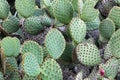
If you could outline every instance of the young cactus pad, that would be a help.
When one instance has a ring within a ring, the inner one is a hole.
[[[22,65],[21,63],[23,70],[24,68],[25,73],[30,76],[38,76],[39,75],[41,70],[40,71],[40,67],[37,59],[35,55],[31,53],[25,53],[22,57]]]
[[[10,9],[10,7],[7,1],[5,0],[0,0],[0,19],[6,19],[8,16]]]
[[[85,65],[92,66],[99,64],[101,61],[101,59],[100,54],[98,49],[94,44],[88,43],[81,43],[77,45],[76,49],[77,57],[80,62]]]
[[[99,28],[99,29],[101,36],[103,36],[105,38],[109,39],[111,36],[115,31],[115,26],[114,22],[110,19],[108,18],[104,20],[100,23]]]
[[[51,29],[47,34],[45,39],[45,43],[46,49],[47,49],[49,54],[55,59],[58,59],[62,54],[64,50],[66,45],[64,37],[60,31],[56,29]]]
[[[10,16],[9,18],[5,20],[2,24],[3,29],[8,33],[12,33],[17,31],[19,28],[19,19],[18,18],[14,16]]]
[[[62,71],[58,63],[53,59],[46,59],[43,63],[41,67],[42,70],[44,71],[45,75],[43,73],[42,80],[63,80]],[[42,73],[42,72],[41,71],[41,73]]]
[[[119,66],[118,61],[116,58],[113,58],[109,59],[104,65],[103,63],[99,65],[99,69],[103,69],[105,71],[105,75],[103,75],[107,77],[111,80],[113,80],[115,77],[117,73],[118,67]]]
[[[56,2],[52,5],[54,5],[53,8],[53,13],[56,19],[62,23],[67,24],[70,22],[73,16],[73,10],[72,6],[68,0],[56,0]]]
[[[25,41],[22,46],[21,49],[21,54],[25,54],[25,53],[29,52],[35,55],[37,59],[39,64],[41,64],[43,60],[43,52],[42,48],[39,44],[34,41]]]
[[[111,45],[107,44],[104,51],[104,59],[106,59],[106,60],[111,58],[112,57],[111,48],[110,50],[110,46]]]
[[[117,31],[113,33],[108,43],[110,46],[111,52],[114,57],[119,58],[120,58],[120,51],[119,53],[120,49],[120,29],[117,30]]]
[[[35,0],[16,0],[15,2],[15,6],[18,13],[22,16],[26,18],[30,16],[34,13],[35,9]]]
[[[42,26],[40,17],[37,17],[34,16],[27,18],[24,23],[24,25],[26,32],[30,34],[35,35],[39,34],[42,29],[43,31],[43,26]]]
[[[95,20],[98,15],[99,11],[95,9],[94,10],[95,2],[91,0],[90,2],[90,0],[86,0],[83,6],[81,15],[81,19],[87,22]]]
[[[72,19],[70,23],[69,28],[70,34],[73,39],[76,43],[78,43],[83,42],[81,41],[85,38],[86,32],[86,23],[85,25],[84,21],[83,21],[78,17],[76,17]]]
[[[4,56],[12,56],[16,57],[19,53],[20,49],[20,42],[18,38],[14,37],[13,38],[11,37],[6,37],[2,39],[1,44],[1,49],[2,49],[4,54],[6,55]]]
[[[119,27],[120,29],[120,7],[116,6],[114,6],[110,11],[108,16],[112,21],[113,19],[113,21],[118,29]]]

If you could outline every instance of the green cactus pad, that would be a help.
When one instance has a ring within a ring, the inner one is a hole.
[[[37,16],[44,15],[44,11],[41,9],[37,8],[37,10],[36,8],[33,14],[33,16]]]
[[[120,7],[116,6],[114,6],[110,11],[108,16],[112,21],[113,19],[113,21],[118,29],[119,27],[120,29]]]
[[[42,16],[40,16],[42,25],[47,26],[53,25],[53,19],[52,19],[46,15]]]
[[[84,22],[86,23],[87,30],[94,30],[99,28],[100,21],[99,17],[96,17],[96,19],[92,21],[88,22]]]
[[[12,33],[17,31],[19,28],[19,19],[17,17],[11,16],[9,18],[5,20],[2,24],[3,29],[8,33]]]
[[[42,26],[40,17],[37,17],[33,16],[28,18],[27,18],[24,23],[24,25],[26,32],[30,34],[35,35],[39,34],[41,30],[42,31],[43,30],[43,26]]]
[[[7,1],[5,0],[0,0],[0,19],[4,19],[7,18],[10,10],[10,7]]]
[[[76,43],[78,43],[83,42],[81,41],[85,38],[86,32],[86,25],[80,18],[76,17],[72,19],[70,23],[69,28],[70,34],[73,39]]]
[[[117,31],[113,33],[108,43],[110,46],[111,52],[114,57],[119,58],[120,58],[120,51],[119,53],[120,49],[120,29],[117,30]]]
[[[98,15],[99,11],[95,9],[94,10],[95,2],[91,0],[92,1],[88,0],[86,1],[85,2],[83,6],[81,15],[81,19],[87,22],[95,20]]]
[[[1,44],[1,49],[2,49],[4,54],[6,55],[4,56],[12,56],[16,57],[19,53],[20,49],[20,42],[18,38],[14,37],[15,38],[10,37],[6,37],[2,39]]]
[[[102,62],[99,66],[99,69],[103,69],[105,71],[105,75],[103,75],[107,77],[111,80],[113,80],[117,74],[118,66],[119,68],[118,61],[116,58],[112,58],[108,60],[105,64],[103,63]]]
[[[36,78],[38,77],[34,76],[28,76],[26,73],[23,78],[23,80],[36,80],[40,80]]]
[[[70,22],[73,16],[73,10],[72,6],[68,0],[58,0],[52,5],[54,5],[53,8],[53,13],[56,19],[62,23],[67,24]]]
[[[72,62],[72,54],[74,49],[74,45],[71,43],[66,43],[66,47],[62,55],[61,54],[61,59],[68,62]]]
[[[25,41],[22,46],[21,49],[21,54],[24,54],[28,52],[33,53],[36,57],[38,61],[39,64],[41,64],[43,60],[43,52],[42,48],[39,44],[34,41],[32,41],[28,40],[30,41]]]
[[[46,48],[51,56],[55,59],[58,59],[62,54],[65,48],[65,41],[64,37],[61,32],[56,29],[51,29],[47,34],[45,40],[45,44]]]
[[[17,10],[20,15],[26,18],[30,17],[34,12],[35,10],[35,0],[16,0],[15,3],[16,10]]]
[[[111,36],[115,31],[115,25],[113,21],[110,19],[108,18],[104,20],[100,23],[99,27],[99,31],[102,37],[103,36],[105,38],[109,39]]]
[[[107,44],[104,51],[104,59],[106,59],[106,60],[111,58],[112,57],[111,48],[110,50],[110,46],[111,45]]]
[[[77,57],[80,62],[85,65],[92,66],[99,64],[101,61],[101,59],[100,54],[98,49],[94,44],[88,43],[81,43],[77,45],[76,49]]]
[[[83,4],[84,6],[83,0],[78,0],[78,4],[77,2],[78,6],[78,13],[81,14],[82,12]],[[74,1],[75,0],[73,0],[73,1]]]
[[[58,63],[53,59],[46,59],[43,63],[41,67],[41,69],[45,72],[45,76],[43,73],[42,80],[63,80],[62,71]],[[42,73],[42,72],[41,71],[41,73]]]
[[[30,76],[38,76],[39,75],[41,70],[40,71],[40,67],[37,59],[35,55],[31,53],[25,53],[22,57],[22,65],[21,63],[23,70],[24,68],[25,73]]]

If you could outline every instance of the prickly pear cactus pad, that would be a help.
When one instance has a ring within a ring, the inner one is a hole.
[[[82,13],[79,15],[81,15],[81,19],[87,22],[92,21],[95,19],[97,18],[95,17],[97,17],[99,12],[97,11],[99,10],[94,9],[95,3],[95,2],[91,0],[90,2],[90,0],[86,0],[84,4],[82,9]]]
[[[96,17],[96,19],[92,21],[88,22],[84,22],[86,23],[87,30],[94,30],[99,28],[100,21],[99,17]]]
[[[53,8],[53,13],[56,19],[62,23],[67,24],[70,22],[73,16],[73,10],[72,6],[68,0],[56,0],[56,2],[52,5],[54,5]]]
[[[112,21],[113,19],[113,21],[118,29],[119,27],[120,29],[120,7],[116,6],[114,6],[110,11],[108,16]]]
[[[10,10],[10,7],[7,1],[5,0],[0,0],[0,19],[4,19],[7,18]]]
[[[108,18],[104,20],[100,23],[99,28],[99,29],[101,36],[103,36],[105,38],[109,39],[111,36],[115,31],[115,26],[114,22],[110,19]]]
[[[18,38],[14,37],[13,38],[11,37],[6,37],[2,39],[1,44],[1,49],[2,49],[4,54],[6,55],[4,56],[12,56],[16,57],[19,53],[20,49],[20,42]]]
[[[5,20],[2,24],[3,29],[8,33],[12,33],[17,31],[19,28],[19,19],[18,18],[14,16],[10,16],[9,18]]]
[[[26,32],[30,34],[35,35],[39,34],[41,30],[42,31],[43,30],[43,26],[42,26],[40,17],[37,17],[33,16],[28,18],[27,18],[24,23],[24,25]]]
[[[66,45],[64,37],[60,31],[56,29],[51,29],[47,34],[45,40],[45,44],[46,48],[51,56],[52,57],[55,59],[58,59],[62,54],[64,50]]]
[[[42,48],[39,44],[34,41],[25,41],[22,46],[21,49],[21,54],[24,54],[29,52],[35,55],[37,60],[38,60],[38,63],[41,64],[43,60],[43,52]]]
[[[83,75],[81,70],[79,73],[78,71],[78,73],[75,80],[83,80]]]
[[[98,49],[94,44],[88,43],[81,43],[77,45],[76,50],[77,57],[80,62],[85,65],[91,66],[98,65],[101,61],[101,59],[100,54]]]
[[[112,58],[108,60],[105,64],[103,63],[99,65],[99,69],[103,69],[105,71],[105,75],[103,75],[107,77],[111,80],[114,80],[115,76],[116,76],[117,72],[119,66],[118,61],[116,58]]]
[[[22,57],[22,64],[21,62],[22,68],[23,68],[25,73],[30,76],[38,76],[40,73],[40,67],[37,59],[35,55],[31,53],[25,53]]]
[[[38,80],[36,76],[28,76],[26,73],[23,78],[23,80]]]
[[[41,69],[45,72],[45,76],[43,73],[42,80],[63,80],[62,71],[58,63],[53,59],[49,59],[51,58],[47,59],[43,62],[43,63],[41,67]],[[42,73],[42,72],[41,71],[41,73]]]
[[[110,46],[111,52],[114,57],[119,58],[120,58],[120,51],[119,53],[120,49],[120,29],[117,30],[117,31],[113,33],[108,43]]]
[[[106,59],[106,60],[111,58],[112,57],[111,48],[110,50],[110,46],[111,45],[107,44],[104,51],[104,59]]]
[[[72,19],[69,25],[69,28],[70,34],[73,39],[76,43],[78,43],[83,42],[81,41],[85,38],[86,32],[86,23],[85,25],[84,21],[83,21],[78,17],[76,17]]]
[[[16,0],[15,3],[16,10],[17,10],[20,15],[26,18],[30,16],[34,13],[35,9],[35,0]]]

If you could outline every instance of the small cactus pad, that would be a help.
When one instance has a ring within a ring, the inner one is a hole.
[[[118,29],[119,27],[120,29],[120,7],[114,6],[110,11],[108,16],[112,21],[113,19],[113,21]]]
[[[4,19],[7,18],[10,10],[10,7],[7,1],[5,0],[0,0],[0,19]]]
[[[110,50],[110,46],[111,45],[107,44],[104,51],[104,59],[106,59],[106,60],[111,58],[112,57],[111,48]]]
[[[21,63],[23,70],[24,68],[25,73],[30,76],[38,76],[40,73],[40,68],[39,64],[35,55],[31,53],[25,53],[22,57],[22,65]]]
[[[90,0],[86,0],[83,6],[81,15],[81,19],[87,22],[95,20],[98,15],[99,11],[95,9],[94,10],[95,2],[91,0],[90,2]]]
[[[19,54],[20,48],[20,42],[18,38],[14,37],[15,38],[10,37],[6,37],[2,39],[1,44],[1,49],[2,49],[4,54],[6,55],[4,56],[15,56],[15,57]]]
[[[9,18],[5,20],[2,24],[3,29],[8,33],[12,33],[17,31],[19,28],[19,19],[17,17],[11,16]]]
[[[86,25],[80,18],[76,17],[72,19],[70,23],[69,28],[70,34],[73,39],[76,43],[78,43],[83,42],[81,41],[85,38],[86,32]]]
[[[112,58],[110,59],[105,63],[106,64],[102,63],[99,65],[99,69],[103,69],[105,71],[105,75],[103,75],[107,77],[111,80],[114,80],[115,76],[116,76],[119,65],[118,64],[118,60],[116,58]]]
[[[115,31],[115,26],[114,22],[110,19],[108,18],[104,20],[100,23],[99,28],[99,29],[101,36],[103,36],[105,38],[109,39],[111,36]]]
[[[100,21],[99,17],[96,17],[96,19],[92,21],[88,22],[84,22],[86,23],[87,30],[94,30],[99,28]]]
[[[21,54],[24,54],[28,52],[33,53],[36,57],[38,61],[39,64],[41,64],[43,60],[43,52],[42,48],[39,44],[34,41],[32,41],[28,40],[30,41],[25,41],[22,46],[21,49]]]
[[[65,48],[65,41],[64,37],[60,31],[56,29],[51,29],[47,34],[46,36],[45,43],[46,48],[51,56],[55,59],[58,59],[62,54]]]
[[[85,65],[92,66],[99,64],[101,61],[101,59],[100,54],[98,49],[94,44],[88,43],[81,43],[77,45],[76,49],[77,57],[80,62]]]
[[[26,18],[30,16],[34,13],[35,9],[35,0],[16,0],[15,3],[16,10],[17,10],[20,15]]]
[[[45,76],[43,73],[42,80],[63,80],[62,71],[58,63],[53,59],[46,59],[43,63],[41,67],[41,68],[45,74]],[[41,73],[42,73],[42,72],[41,71]]]
[[[56,19],[62,23],[67,24],[70,22],[73,16],[73,10],[72,6],[68,0],[56,0],[56,2],[52,5],[54,5],[53,8],[53,13]]]
[[[66,43],[66,47],[61,57],[61,59],[65,61],[72,62],[72,54],[74,49],[74,45],[71,43]]]
[[[27,18],[24,23],[24,25],[26,32],[30,34],[35,35],[39,34],[42,29],[43,31],[43,26],[42,26],[40,17],[37,17],[34,16]]]
[[[113,33],[108,43],[110,46],[111,51],[112,55],[116,57],[116,58],[120,58],[120,51],[119,53],[120,49],[120,29],[117,30],[117,31]]]
[[[79,73],[78,71],[78,73],[75,80],[83,80],[83,74],[81,70]]]

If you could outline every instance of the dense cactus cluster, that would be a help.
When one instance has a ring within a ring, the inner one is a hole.
[[[16,0],[12,4],[6,0],[0,0],[0,80],[67,80],[64,77],[64,73],[62,64],[73,64],[72,67],[77,67],[74,65],[79,64],[85,67],[75,73],[74,80],[116,80],[116,76],[120,71],[120,29],[120,0],[81,0]],[[98,31],[98,36],[94,36],[89,33],[96,30]],[[86,71],[85,68],[90,72],[87,74],[83,73]],[[101,6],[105,11],[101,11]],[[103,52],[99,51],[103,49]],[[72,80],[69,77],[68,80]]]

